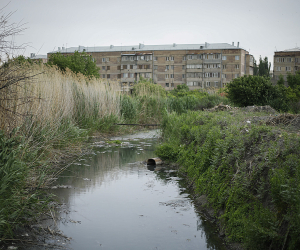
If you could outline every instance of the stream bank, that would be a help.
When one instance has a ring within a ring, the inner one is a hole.
[[[227,241],[233,243],[241,243],[245,249],[300,249],[300,221],[299,217],[300,211],[300,116],[289,114],[279,114],[270,107],[263,107],[231,108],[220,111],[216,108],[210,111],[200,112],[190,112],[180,115],[169,115],[162,123],[162,134],[164,143],[156,150],[157,155],[164,160],[180,164],[180,172],[185,175],[196,194],[197,200],[204,206],[211,216],[218,221],[220,231]]]

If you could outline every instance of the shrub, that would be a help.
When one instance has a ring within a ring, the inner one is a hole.
[[[277,110],[286,111],[288,110],[287,98],[280,87],[272,84],[268,78],[260,76],[244,76],[239,78],[233,79],[227,86],[225,90],[230,101],[234,104],[240,107],[250,106],[255,105],[262,106],[266,105],[270,105]]]

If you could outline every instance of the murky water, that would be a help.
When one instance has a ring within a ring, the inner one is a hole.
[[[153,171],[141,162],[154,156],[153,150],[157,140],[157,129],[148,133],[142,133],[120,138],[113,138],[123,142],[119,147],[98,143],[94,143],[93,153],[85,156],[72,164],[61,176],[55,185],[68,185],[70,188],[58,188],[50,191],[57,195],[59,202],[63,204],[58,212],[62,219],[56,222],[58,227],[67,236],[72,238],[68,247],[72,249],[139,249],[214,249],[219,250],[224,249],[222,244],[214,232],[215,228],[201,217],[195,210],[193,203],[190,198],[175,170],[169,170],[157,168]]]

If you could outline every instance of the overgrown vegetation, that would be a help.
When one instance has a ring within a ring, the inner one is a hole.
[[[276,85],[274,85],[271,83],[269,78],[262,76],[245,76],[238,78],[232,80],[226,87],[225,91],[229,100],[235,105],[239,107],[243,107],[253,105],[263,106],[264,105],[269,105],[278,111],[287,112],[300,113],[300,70],[294,75],[290,75],[287,77],[288,85],[290,86],[286,87],[284,84],[283,78],[280,79]]]
[[[95,77],[99,78],[100,77],[99,72],[100,69],[96,66],[96,64],[94,60],[90,55],[85,52],[81,52],[75,51],[73,54],[69,55],[64,55],[59,52],[50,55],[48,62],[48,65],[52,66],[54,65],[58,67],[62,72],[65,72],[67,68],[74,72],[75,73],[80,73],[88,77]]]
[[[300,160],[300,139],[297,133],[287,133],[277,127],[266,125],[265,114],[261,113],[246,113],[237,111],[223,112],[188,112],[181,115],[173,114],[166,115],[162,125],[164,143],[158,147],[156,153],[161,159],[179,163],[181,167],[180,171],[190,180],[199,196],[203,195],[207,196],[209,204],[214,210],[214,216],[220,220],[220,227],[225,233],[229,242],[241,242],[248,249],[298,249],[300,245]],[[249,117],[262,117],[255,120]]]

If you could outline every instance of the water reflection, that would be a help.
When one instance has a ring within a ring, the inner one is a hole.
[[[63,205],[58,212],[61,219],[57,226],[69,237],[73,237],[69,248],[74,249],[214,249],[219,250],[223,249],[221,242],[214,234],[209,223],[202,220],[199,214],[195,212],[194,206],[184,186],[183,182],[177,175],[176,170],[170,170],[159,167],[155,169],[142,163],[148,158],[154,157],[153,152],[154,147],[157,142],[156,138],[141,138],[137,140],[117,138],[127,142],[118,147],[100,145],[96,144],[92,153],[73,163],[71,167],[67,169],[57,181],[56,185],[68,185],[72,188],[58,189],[52,190]]]

